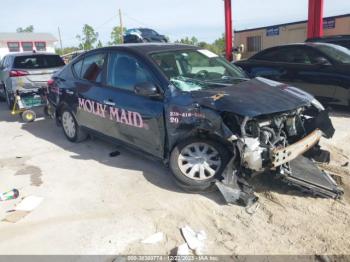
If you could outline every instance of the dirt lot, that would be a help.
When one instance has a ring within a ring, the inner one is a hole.
[[[187,224],[195,230],[205,230],[208,237],[205,243],[205,254],[350,254],[350,164],[346,167],[340,167],[350,161],[350,115],[343,113],[336,113],[333,118],[337,133],[332,141],[323,141],[324,145],[332,151],[332,163],[324,168],[338,175],[338,180],[345,189],[345,198],[339,201],[312,198],[267,177],[261,177],[254,183],[260,199],[260,206],[252,216],[242,207],[225,205],[220,195],[216,193],[201,195],[188,194],[178,189],[168,170],[159,163],[151,161],[139,154],[120,148],[121,155],[112,159],[109,155],[116,147],[99,140],[90,140],[80,144],[72,144],[67,141],[62,132],[53,121],[41,119],[29,124],[21,124],[16,117],[11,117],[5,107],[5,103],[0,103],[0,193],[13,188],[18,188],[22,197],[33,195],[43,197],[41,205],[24,218],[16,223],[0,222],[0,254],[169,254],[171,250],[183,243],[179,228]],[[146,245],[139,243],[143,239],[161,230],[166,236],[164,241],[155,245]],[[6,211],[13,209],[20,199],[0,203],[0,221],[7,215]]]

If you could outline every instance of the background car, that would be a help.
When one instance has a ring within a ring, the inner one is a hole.
[[[138,28],[134,29],[130,29],[125,32],[124,37],[124,43],[133,43],[152,42],[164,42],[164,43],[168,42],[167,38],[163,35],[161,35],[154,30],[153,29],[143,28]]]
[[[59,55],[48,53],[17,53],[7,55],[3,58],[0,64],[0,97],[6,100],[10,109],[12,109],[16,92],[31,92],[47,86],[48,81],[54,73],[61,69],[65,65],[63,60]]]
[[[322,43],[301,43],[295,44],[285,45],[269,48],[260,52],[248,59],[236,62],[235,64],[241,67],[252,78],[260,76],[295,86],[304,90],[314,95],[322,102],[328,104],[350,106],[350,50],[337,45]]]
[[[346,48],[350,49],[350,35],[337,35],[333,36],[328,36],[317,38],[311,38],[306,40],[306,42],[317,42],[334,44],[342,46]]]

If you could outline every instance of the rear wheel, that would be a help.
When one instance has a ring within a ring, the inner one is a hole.
[[[27,110],[25,111],[21,114],[21,116],[22,120],[27,123],[35,121],[36,117],[36,113],[32,110]]]
[[[220,178],[229,160],[230,155],[228,150],[224,146],[217,142],[203,139],[190,139],[178,145],[172,150],[170,161],[170,167],[180,186],[189,191],[204,191],[211,189],[214,184],[216,179]]]
[[[7,104],[9,109],[12,110],[13,110],[14,104],[15,99],[13,94],[9,93],[6,88],[5,86],[4,89],[4,90]]]
[[[61,116],[62,116],[62,125],[64,133],[68,140],[72,142],[80,142],[86,139],[87,138],[87,134],[81,129],[71,111],[67,109],[64,109]]]
[[[6,101],[5,86],[2,84],[0,84],[0,101]]]

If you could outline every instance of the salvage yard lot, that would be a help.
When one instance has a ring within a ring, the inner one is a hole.
[[[204,230],[207,235],[205,254],[350,254],[350,248],[350,167],[343,165],[350,161],[349,129],[350,113],[334,113],[332,118],[337,131],[333,140],[323,141],[328,149],[332,151],[332,163],[324,168],[337,173],[337,180],[345,190],[345,197],[339,201],[309,197],[265,176],[255,179],[255,185],[260,205],[254,214],[248,214],[244,208],[237,206],[227,206],[218,193],[203,194],[199,195],[185,193],[177,187],[170,173],[160,162],[156,162],[124,148],[114,146],[99,140],[89,140],[80,144],[73,144],[67,141],[61,129],[51,120],[39,119],[35,123],[26,124],[20,123],[17,118],[10,115],[4,103],[0,103],[0,193],[17,187],[20,192],[20,198],[14,201],[0,202],[0,220],[6,217],[22,197],[33,195],[43,197],[43,202],[28,215],[15,223],[0,221],[0,254],[169,254],[171,250],[184,243],[179,228],[188,225],[197,231]],[[157,232],[164,232],[166,238],[162,243],[151,245],[143,245],[140,241]],[[116,150],[120,151],[120,156],[110,158],[110,153]]]

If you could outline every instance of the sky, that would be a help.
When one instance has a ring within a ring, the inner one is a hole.
[[[0,32],[15,32],[18,27],[34,26],[36,32],[50,32],[58,38],[58,27],[60,27],[63,45],[65,47],[77,45],[76,35],[80,33],[84,24],[91,24],[99,34],[99,39],[106,44],[110,39],[110,33],[113,26],[119,25],[118,9],[122,10],[124,26],[128,28],[141,27],[150,27],[168,36],[172,41],[187,36],[195,36],[201,41],[212,42],[221,36],[224,31],[224,0],[218,0],[89,0],[1,0]],[[307,20],[308,0],[232,0],[232,6],[234,29],[239,30],[302,20]],[[325,0],[325,16],[341,15],[350,13],[350,0]]]

